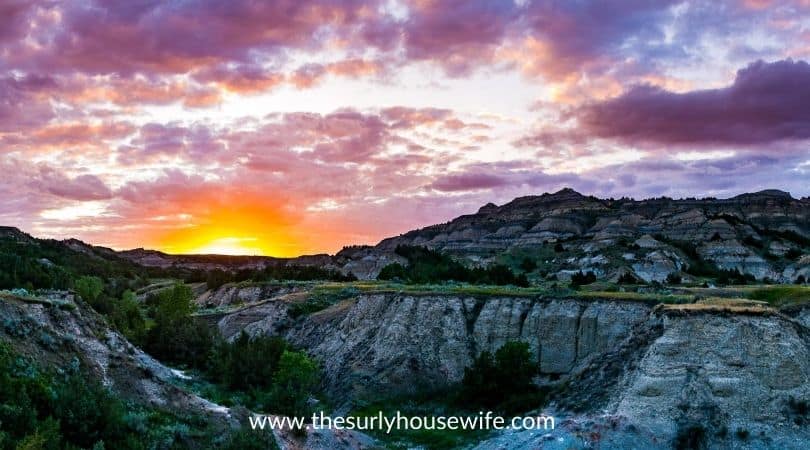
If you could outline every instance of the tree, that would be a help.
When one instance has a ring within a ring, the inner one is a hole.
[[[238,337],[231,342],[221,341],[214,346],[211,359],[211,372],[216,379],[232,389],[246,390],[264,388],[271,386],[282,355],[288,348],[287,344],[282,338],[266,336],[256,336],[252,338],[243,330]]]
[[[523,272],[528,273],[534,271],[537,267],[537,263],[532,259],[528,257],[524,257],[520,264],[520,268]]]
[[[638,281],[635,276],[628,272],[624,272],[618,279],[618,284],[633,284],[638,283]]]
[[[93,276],[82,276],[75,281],[74,285],[74,289],[83,300],[91,304],[94,304],[103,290],[104,287],[103,282],[100,278]]]
[[[681,276],[676,273],[671,273],[667,275],[666,280],[666,284],[670,284],[671,285],[675,284],[679,284],[683,281],[682,280]]]
[[[170,362],[183,364],[200,368],[205,366],[210,351],[213,345],[213,335],[207,324],[201,319],[190,316],[193,310],[192,301],[193,294],[189,287],[178,283],[171,288],[163,291],[158,295],[157,304],[155,308],[155,326],[149,330],[145,344],[145,350],[159,359]]]
[[[137,345],[142,345],[146,337],[146,321],[141,310],[141,307],[132,291],[128,290],[123,293],[121,300],[115,302],[114,309],[110,315],[110,319],[114,327],[123,334],[130,341]]]
[[[537,365],[533,358],[528,344],[523,342],[511,341],[505,344],[496,351],[494,355],[489,352],[485,351],[478,355],[471,366],[465,370],[459,397],[461,403],[473,407],[484,407],[506,411],[518,411],[540,405],[542,401],[542,393],[533,382],[533,378],[537,371]]]
[[[580,271],[572,275],[571,280],[571,287],[576,288],[580,286],[594,283],[596,280],[596,275],[591,271],[584,273]]]
[[[208,272],[206,276],[206,282],[208,289],[216,289],[229,282],[231,282],[233,277],[230,273],[220,269],[215,269]]]
[[[319,374],[319,369],[316,363],[303,352],[285,350],[281,356],[278,369],[275,375],[274,384],[270,398],[271,403],[264,408],[283,414],[302,417],[310,415],[309,398],[315,390],[318,384]]]

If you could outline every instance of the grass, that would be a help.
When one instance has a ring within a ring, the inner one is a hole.
[[[458,296],[473,297],[485,300],[492,297],[512,297],[542,299],[570,299],[639,302],[651,305],[663,304],[672,305],[699,304],[694,310],[710,310],[722,307],[726,310],[745,312],[741,307],[752,308],[760,306],[754,303],[740,304],[737,300],[754,300],[775,307],[808,303],[810,299],[810,286],[782,285],[752,285],[728,286],[720,288],[681,287],[653,288],[649,286],[621,285],[605,282],[598,282],[573,290],[560,283],[548,282],[526,288],[513,286],[477,285],[461,283],[427,284],[406,284],[387,281],[367,280],[347,282],[315,281],[284,283],[302,289],[301,295],[304,299],[291,301],[291,316],[298,317],[309,315],[359,295],[392,294],[419,296]],[[198,315],[229,313],[241,308],[254,306],[255,304],[231,306],[199,311]],[[731,303],[721,303],[719,299],[730,299]]]
[[[783,306],[810,303],[810,286],[788,285],[776,285],[751,289],[746,296],[752,299],[764,301],[773,306],[779,307]]]
[[[695,296],[691,295],[675,294],[646,293],[629,291],[625,292],[617,291],[577,291],[573,296],[577,298],[600,300],[598,299],[615,300],[636,301],[657,304],[680,304],[695,302]]]

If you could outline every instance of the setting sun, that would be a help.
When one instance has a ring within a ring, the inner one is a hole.
[[[257,238],[253,237],[246,238],[230,237],[216,239],[205,245],[197,248],[191,249],[183,253],[196,254],[210,254],[233,255],[263,255],[263,250],[255,245]]]

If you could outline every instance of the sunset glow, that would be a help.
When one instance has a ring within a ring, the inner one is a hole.
[[[0,222],[45,237],[73,237],[118,249],[148,247],[175,253],[259,254],[281,256],[338,251],[343,245],[376,243],[379,239],[477,210],[482,204],[569,187],[602,197],[725,196],[768,188],[788,190],[796,197],[810,195],[807,165],[810,131],[810,5],[805,1],[558,2],[554,1],[240,1],[128,2],[11,0],[0,3],[0,189]]]

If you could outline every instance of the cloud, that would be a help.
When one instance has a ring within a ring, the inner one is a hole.
[[[79,70],[85,73],[130,75],[137,72],[156,73],[180,73],[226,61],[247,63],[259,53],[281,55],[286,48],[318,49],[325,45],[326,37],[322,30],[338,29],[347,32],[350,25],[358,21],[362,13],[374,10],[362,2],[350,0],[336,1],[329,0],[306,2],[285,0],[272,2],[196,0],[177,2],[144,1],[140,2],[106,2],[90,1],[54,5],[60,17],[58,27],[52,29],[50,38],[44,47],[23,46],[27,63],[62,71]]]
[[[55,81],[49,77],[30,75],[18,76],[10,75],[0,79],[0,132],[11,132],[31,129],[46,123],[56,115],[45,93],[55,85]]]
[[[727,145],[745,146],[787,140],[802,140],[810,138],[810,65],[803,61],[784,60],[771,63],[758,61],[738,71],[733,84],[725,88],[676,93],[652,86],[635,86],[620,96],[609,100],[584,106],[575,113],[580,126],[588,135],[632,142],[650,142],[666,144]]]
[[[94,175],[86,174],[71,178],[57,176],[44,180],[46,190],[53,194],[66,199],[82,201],[99,200],[108,199],[112,197],[112,192],[101,179]]]
[[[489,189],[506,185],[508,180],[496,175],[481,173],[464,173],[460,174],[447,175],[431,183],[431,187],[440,191],[445,191],[449,192],[456,191],[466,191],[482,189]]]
[[[516,4],[510,1],[495,2],[483,0],[454,0],[450,1],[424,1],[410,3],[410,14],[403,27],[402,33],[407,60],[416,61],[434,61],[444,68],[448,74],[455,76],[465,75],[481,65],[490,63],[493,59],[496,51],[520,14]]]
[[[28,26],[28,16],[35,3],[35,2],[27,0],[5,0],[0,6],[0,42],[17,38],[27,30]]]

